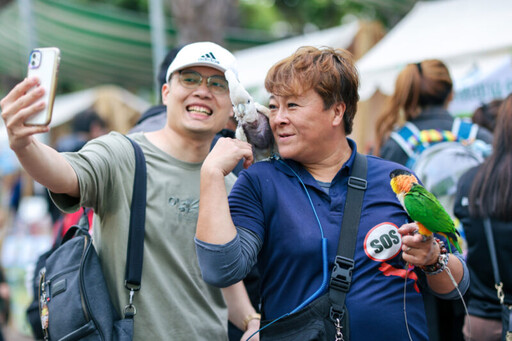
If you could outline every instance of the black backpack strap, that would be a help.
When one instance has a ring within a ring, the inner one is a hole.
[[[142,150],[138,143],[127,137],[134,149],[136,163],[132,197],[131,206],[129,234],[126,265],[125,276],[125,286],[130,292],[130,297],[129,304],[125,309],[125,317],[132,317],[136,312],[133,304],[133,294],[140,289],[142,272],[145,227],[146,197],[147,178],[145,157]]]
[[[354,256],[356,241],[364,195],[367,185],[367,159],[364,155],[357,153],[355,159],[351,175],[348,180],[348,187],[343,216],[337,254],[331,276],[329,288],[329,299],[331,304],[330,315],[331,320],[338,326],[344,318],[344,304],[347,292],[349,291],[354,265]]]

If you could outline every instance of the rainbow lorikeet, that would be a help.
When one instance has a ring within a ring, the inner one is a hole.
[[[402,169],[396,169],[390,173],[390,184],[398,199],[412,220],[416,222],[419,228],[418,232],[425,237],[430,237],[434,232],[445,236],[462,254],[462,251],[457,241],[459,234],[454,225],[454,222],[435,196],[418,183],[417,179],[414,175],[407,171]],[[448,248],[451,253],[450,242]]]

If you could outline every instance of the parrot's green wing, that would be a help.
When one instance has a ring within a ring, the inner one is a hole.
[[[429,192],[422,186],[418,184],[414,184],[409,192],[404,196],[404,205],[409,216],[415,221],[419,222],[432,232],[437,233],[445,233],[447,234],[456,233],[454,222],[435,196]]]

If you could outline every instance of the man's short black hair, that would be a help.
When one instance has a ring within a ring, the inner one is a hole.
[[[169,51],[163,60],[160,65],[160,68],[157,80],[158,80],[161,89],[162,86],[166,83],[167,83],[166,74],[169,66],[183,46],[184,45],[180,45],[175,47],[170,50]]]

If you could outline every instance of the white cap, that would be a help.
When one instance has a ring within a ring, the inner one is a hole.
[[[210,42],[198,42],[196,43],[192,43],[185,46],[181,49],[169,67],[166,74],[166,80],[168,81],[173,72],[192,66],[205,66],[214,68],[224,72],[228,69],[231,69],[237,75],[237,71],[236,60],[232,53],[217,44]]]

